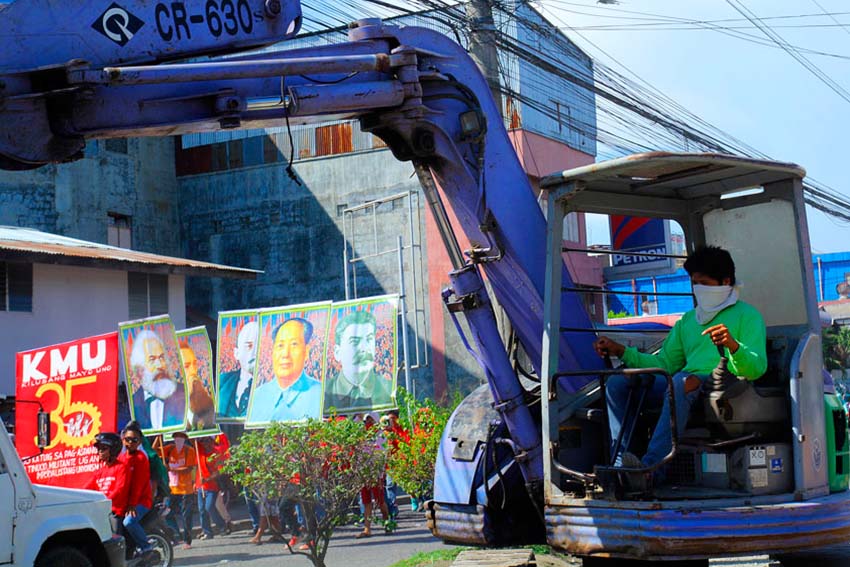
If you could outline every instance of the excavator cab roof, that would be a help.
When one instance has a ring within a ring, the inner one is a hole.
[[[568,209],[607,214],[624,214],[657,217],[676,218],[693,212],[695,206],[703,210],[717,207],[728,208],[719,202],[734,196],[756,193],[758,189],[780,181],[803,178],[806,170],[795,164],[708,153],[695,154],[660,152],[650,152],[625,157],[568,170],[542,178],[540,185],[542,189],[551,191],[559,187],[563,188],[562,198],[567,202]]]

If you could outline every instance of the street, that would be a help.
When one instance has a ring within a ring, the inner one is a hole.
[[[374,536],[364,539],[354,539],[362,529],[351,525],[338,528],[331,540],[326,562],[328,566],[365,567],[386,567],[421,551],[430,551],[447,547],[428,532],[423,515],[412,513],[408,508],[400,513],[397,531],[387,536],[377,529],[373,530]],[[249,543],[250,534],[250,523],[241,522],[247,529],[235,531],[230,536],[217,536],[211,540],[194,540],[190,550],[184,550],[178,545],[175,549],[175,566],[250,565],[258,567],[285,566],[308,567],[312,563],[304,556],[291,554],[284,543],[265,543],[259,546]]]
[[[423,515],[411,512],[405,505],[399,517],[398,530],[392,534],[386,535],[376,529],[370,539],[355,539],[361,528],[349,525],[338,528],[331,541],[325,563],[330,567],[387,567],[418,552],[425,552],[449,548],[428,532]],[[248,542],[251,536],[250,525],[245,520],[236,523],[242,528],[227,536],[217,536],[211,540],[195,540],[190,550],[184,550],[178,545],[175,549],[174,567],[192,566],[201,567],[219,565],[250,565],[258,567],[286,566],[309,567],[312,563],[304,556],[291,554],[284,543],[265,543],[259,547]],[[850,567],[850,545],[843,545],[823,551],[800,554],[793,560],[784,562],[782,567]],[[767,554],[742,558],[720,558],[710,560],[711,567],[780,567],[779,562],[771,561]],[[578,561],[566,561],[563,566],[581,565]]]

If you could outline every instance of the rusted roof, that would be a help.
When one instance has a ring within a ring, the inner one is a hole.
[[[755,159],[746,157],[706,153],[697,154],[658,152],[652,152],[633,155],[580,167],[547,176],[540,181],[540,188],[547,189],[578,180],[583,184],[582,190],[628,195],[640,195],[679,199],[696,199],[711,195],[721,195],[743,189],[751,188],[757,183],[763,184],[791,178],[803,178],[806,170],[795,164]]]
[[[219,277],[245,279],[255,279],[261,271],[136,251],[47,233],[28,228],[0,226],[0,260],[14,260],[50,264],[62,264],[142,272],[175,274],[208,277]]]

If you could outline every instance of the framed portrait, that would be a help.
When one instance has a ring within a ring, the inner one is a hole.
[[[263,427],[274,421],[294,422],[322,416],[322,390],[321,381],[323,374],[328,322],[330,313],[331,302],[321,302],[261,310],[259,316],[259,347],[250,404],[245,427],[252,428]]]
[[[324,415],[348,413],[394,408],[397,374],[397,339],[398,295],[388,295],[342,302],[332,304],[324,379]]]
[[[145,435],[150,435],[185,430],[187,405],[186,384],[175,331],[169,316],[165,315],[119,323],[119,333],[128,395],[132,418],[139,423]]]
[[[218,318],[215,394],[217,423],[233,423],[244,422],[247,412],[257,355],[258,337],[258,310],[219,311]]]
[[[186,420],[187,432],[190,437],[205,436],[218,433],[219,429],[216,423],[216,415],[215,392],[213,376],[213,363],[211,343],[205,326],[194,327],[194,328],[177,331],[178,346],[186,382],[188,403]]]

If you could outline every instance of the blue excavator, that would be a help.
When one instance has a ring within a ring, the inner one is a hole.
[[[488,380],[456,409],[445,432],[436,469],[434,497],[426,511],[431,532],[447,541],[493,546],[547,542],[554,548],[588,558],[707,561],[708,557],[763,553],[778,555],[843,542],[850,538],[850,507],[847,417],[823,383],[820,329],[802,193],[803,170],[795,165],[719,155],[643,154],[555,174],[541,181],[549,210],[546,218],[514,152],[485,79],[461,45],[429,29],[390,26],[375,18],[352,22],[347,43],[267,53],[249,51],[296,36],[303,18],[298,0],[89,1],[13,0],[0,5],[0,168],[22,170],[81,158],[88,139],[161,136],[239,128],[263,128],[323,119],[358,118],[362,129],[382,138],[397,159],[412,162],[454,268],[442,297],[450,315],[467,321],[465,340]],[[624,443],[640,448],[657,418],[636,389],[625,437],[609,438],[604,383],[614,373],[633,373],[642,381],[670,379],[659,369],[609,369],[591,348],[597,331],[564,264],[562,217],[573,210],[675,219],[684,228],[688,249],[709,243],[727,248],[737,260],[747,285],[741,296],[761,310],[768,325],[768,373],[752,384],[727,374],[714,382],[662,464],[668,468],[666,485],[640,490],[623,481],[624,473],[651,475],[652,469],[624,470],[612,457]],[[491,292],[511,323],[511,340],[506,343],[498,330]],[[454,230],[461,230],[470,247],[462,251]],[[458,220],[449,223],[447,201]]]

